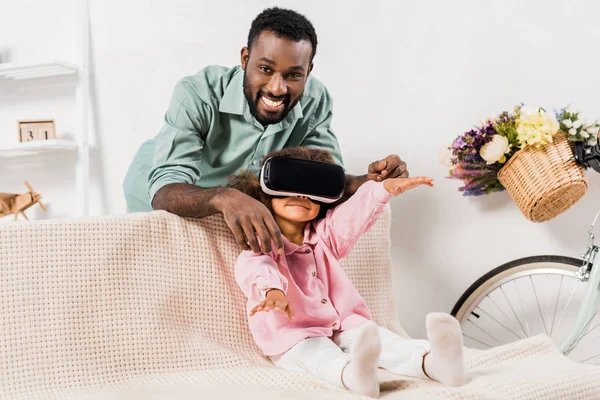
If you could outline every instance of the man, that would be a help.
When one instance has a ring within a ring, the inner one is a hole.
[[[138,151],[124,181],[124,190],[129,212],[165,210],[180,216],[200,218],[221,212],[242,250],[270,252],[272,240],[280,253],[284,251],[281,234],[271,214],[263,204],[234,189],[225,187],[229,176],[244,168],[258,174],[261,159],[270,151],[292,146],[311,146],[329,150],[338,164],[343,165],[338,142],[330,127],[332,116],[332,99],[323,84],[310,75],[317,46],[317,36],[311,23],[303,16],[291,10],[273,8],[262,11],[252,23],[247,44],[241,51],[241,66],[230,68],[210,66],[193,76],[182,79],[175,87],[162,130],[155,138],[144,143]],[[370,164],[367,176],[346,176],[346,196],[352,195],[361,184],[368,180],[408,175],[405,164],[396,154]]]

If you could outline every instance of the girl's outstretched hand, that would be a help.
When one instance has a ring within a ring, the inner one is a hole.
[[[390,193],[394,195],[398,195],[406,191],[417,187],[422,185],[433,186],[433,178],[421,176],[416,177],[402,178],[400,177],[396,178],[388,179],[383,182],[385,189]]]
[[[277,289],[274,289],[267,292],[266,299],[254,307],[250,312],[250,316],[253,316],[256,312],[267,311],[276,310],[274,311],[284,312],[287,316],[289,321],[293,323],[294,315],[292,309],[285,295],[282,291]]]

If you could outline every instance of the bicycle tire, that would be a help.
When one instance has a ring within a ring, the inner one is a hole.
[[[461,322],[464,316],[465,311],[469,309],[473,301],[477,300],[478,295],[500,280],[519,272],[538,268],[535,264],[546,263],[552,263],[560,265],[560,269],[568,270],[575,272],[583,265],[583,260],[571,257],[556,255],[537,255],[513,260],[497,267],[489,271],[474,282],[461,296],[451,311],[451,315]]]

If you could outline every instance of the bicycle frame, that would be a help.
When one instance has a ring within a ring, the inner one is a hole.
[[[584,256],[584,264],[576,274],[577,277],[583,281],[587,281],[587,283],[582,303],[577,314],[576,322],[566,339],[560,344],[559,349],[563,354],[568,355],[577,343],[584,337],[589,326],[600,306],[600,256],[598,256],[599,247],[591,244]],[[593,225],[590,234],[590,240],[593,241]]]
[[[588,282],[580,308],[578,311],[576,321],[567,338],[563,341],[559,347],[560,352],[567,356],[577,343],[585,336],[589,326],[599,309],[600,305],[600,258],[598,255],[599,247],[594,244],[594,227],[600,215],[599,210],[592,223],[589,233],[589,240],[587,252],[583,256],[583,265],[575,276],[584,282]],[[577,163],[586,169],[591,168],[600,173],[600,142],[588,148],[578,141],[575,145],[575,153],[574,158]],[[588,331],[588,333],[600,326],[600,324]]]

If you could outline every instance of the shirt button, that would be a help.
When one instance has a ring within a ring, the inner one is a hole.
[[[311,253],[311,250],[310,249],[306,249],[305,252],[307,254]]]
[[[331,325],[334,327],[338,326],[337,325],[337,322],[335,322]]]
[[[314,277],[316,276],[316,272],[313,271],[312,274],[313,278]]]
[[[321,302],[322,304],[326,304],[327,303],[327,299],[322,299]]]

